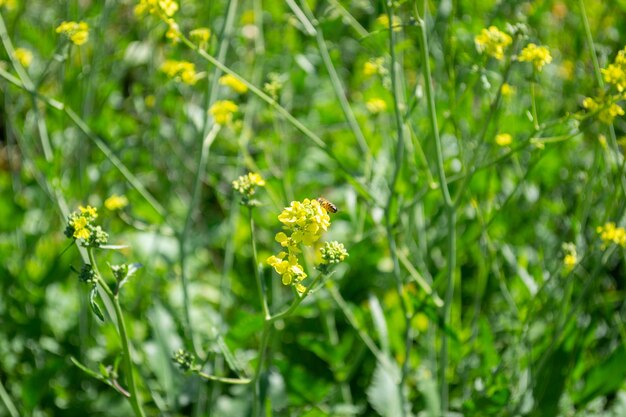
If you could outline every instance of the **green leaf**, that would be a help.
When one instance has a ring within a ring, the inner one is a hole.
[[[402,409],[408,409],[408,404],[403,404],[402,397],[401,387],[399,383],[400,377],[400,371],[395,363],[390,363],[386,365],[378,362],[370,385],[367,390],[367,396],[368,400],[374,409],[383,417],[395,417],[403,415]]]
[[[95,315],[104,323],[105,319],[101,309],[97,303],[96,300],[97,294],[98,296],[97,286],[94,285],[91,290],[90,293],[89,298],[90,306]]]
[[[626,379],[626,349],[621,345],[616,349],[601,363],[596,365],[588,372],[584,378],[585,383],[579,394],[574,397],[574,401],[577,406],[583,406],[599,396],[603,396],[614,393],[621,387]]]

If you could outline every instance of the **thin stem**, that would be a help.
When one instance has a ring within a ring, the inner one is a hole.
[[[4,404],[9,413],[11,417],[20,417],[20,415],[18,411],[1,381],[0,382],[0,398]]]
[[[539,123],[537,111],[536,100],[536,93],[535,82],[533,79],[530,83],[531,108],[534,129],[537,131],[539,130]]]
[[[186,244],[193,216],[197,203],[203,178],[208,160],[209,149],[220,131],[221,125],[215,123],[212,128],[205,137],[202,142],[191,198],[188,208],[182,232],[179,239],[179,246],[181,270],[181,282],[183,293],[183,307],[187,332],[195,352],[199,357],[199,350],[196,345],[190,313],[190,299],[189,295],[185,261],[186,257]]]
[[[244,385],[248,384],[253,380],[246,378],[243,379],[239,378],[234,378],[220,377],[213,375],[207,374],[203,372],[197,372],[197,375],[207,380],[220,382],[228,384],[239,385]]]
[[[267,322],[271,317],[267,301],[267,297],[265,293],[264,286],[260,274],[257,252],[256,243],[256,236],[254,222],[252,212],[252,207],[248,207],[249,221],[251,236],[251,242],[253,254],[253,265],[256,283],[263,312],[264,318]]]
[[[145,417],[140,401],[133,371],[130,342],[128,337],[123,314],[119,301],[118,294],[114,294],[104,280],[99,272],[98,268],[92,248],[87,248],[90,264],[96,275],[97,282],[111,300],[114,306],[118,331],[123,351],[123,360],[130,396],[128,399],[134,412],[137,417]]]
[[[448,328],[450,324],[450,319],[454,293],[454,273],[456,266],[456,208],[450,196],[444,166],[441,138],[439,132],[429,57],[428,41],[426,24],[427,2],[424,1],[424,20],[420,17],[416,2],[414,6],[415,17],[420,29],[421,58],[423,62],[422,66],[429,117],[432,131],[435,141],[437,168],[439,183],[447,215],[448,237],[448,252],[446,282],[446,292],[444,297],[443,316],[443,329]],[[445,414],[448,410],[449,394],[446,372],[448,365],[448,334],[444,331],[442,335],[443,339],[440,352],[439,375],[441,406],[441,415]]]

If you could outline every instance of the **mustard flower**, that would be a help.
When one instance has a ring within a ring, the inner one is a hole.
[[[168,29],[166,33],[166,38],[170,39],[173,43],[178,43],[182,36],[182,32],[181,34],[178,24],[174,21],[175,20],[170,18],[165,21],[168,25]]]
[[[33,57],[33,55],[31,51],[27,49],[23,48],[16,48],[14,54],[14,58],[25,68],[29,67],[32,61]]]
[[[605,225],[597,227],[596,231],[600,236],[600,237],[603,242],[602,249],[606,249],[609,244],[614,244],[619,245],[624,248],[626,248],[626,230],[622,227],[617,227],[614,222],[607,222]]]
[[[619,51],[613,63],[608,65],[606,69],[601,70],[604,80],[609,84],[615,86],[617,90],[621,93],[626,89],[626,48]]]
[[[320,238],[323,232],[327,231],[330,224],[330,217],[326,211],[317,200],[304,199],[302,202],[297,201],[293,201],[290,206],[285,208],[278,217],[279,221],[283,224],[283,228],[291,232],[291,238],[295,244],[302,242],[305,246],[310,246]]]
[[[371,59],[366,62],[363,66],[363,74],[367,77],[372,76],[378,74],[384,74],[384,58],[380,57],[379,58]]]
[[[349,256],[343,244],[336,241],[332,241],[330,242],[325,242],[323,246],[320,250],[321,254],[322,264],[337,264],[345,260]]]
[[[396,15],[393,16],[393,21],[391,25],[390,24],[389,18],[387,14],[382,14],[384,15],[380,15],[376,20],[376,23],[386,28],[392,28],[394,32],[398,32],[402,30],[402,22],[400,18]]]
[[[134,10],[135,15],[139,17],[149,14],[154,15],[160,17],[171,17],[178,11],[179,7],[178,3],[174,0],[140,0],[136,6]]]
[[[237,78],[229,74],[227,74],[221,77],[220,77],[218,81],[220,85],[223,85],[228,87],[234,91],[239,94],[243,94],[248,91],[248,87],[241,81]]]
[[[276,256],[270,256],[266,261],[281,277],[282,285],[295,285],[297,290],[301,293],[305,291],[306,289],[301,283],[307,276],[302,266],[299,264],[297,256],[285,252],[281,252]]]
[[[63,34],[69,38],[71,42],[78,46],[85,44],[88,40],[89,36],[89,27],[87,23],[83,21],[78,22],[72,21],[63,21],[56,29],[56,33]]]
[[[618,104],[606,102],[606,99],[600,98],[596,99],[588,97],[583,100],[582,106],[586,109],[593,112],[598,111],[598,119],[602,122],[606,124],[611,124],[616,116],[622,116],[626,113],[624,111]]]
[[[183,82],[190,85],[194,85],[198,78],[198,76],[195,69],[195,65],[193,63],[186,61],[166,60],[162,65],[160,69],[169,77]]]
[[[98,215],[97,211],[94,207],[88,206],[84,207],[80,206],[78,210],[70,214],[68,217],[67,225],[64,233],[69,238],[80,239],[83,246],[90,247],[98,247],[107,243],[108,238],[108,234],[102,230],[100,226],[94,225],[94,222]]]
[[[547,47],[543,46],[539,46],[533,43],[529,43],[519,54],[518,59],[521,62],[528,62],[532,63],[537,71],[541,71],[544,66],[552,61],[552,58],[549,51]]]
[[[495,140],[496,144],[502,147],[509,146],[512,142],[512,137],[510,134],[506,133],[503,133],[496,135]]]
[[[197,28],[190,31],[190,37],[193,41],[197,42],[200,49],[206,49],[208,45],[208,42],[211,36],[211,32],[210,29],[203,27]]]
[[[474,40],[477,49],[481,54],[484,53],[498,60],[502,60],[504,57],[504,51],[512,42],[511,36],[501,31],[496,26],[491,26],[482,30],[479,35],[476,36]]]
[[[514,95],[516,91],[515,87],[514,87],[507,83],[503,83],[501,87],[501,93],[503,97],[508,98]]]
[[[387,109],[387,105],[386,103],[383,99],[379,98],[372,98],[366,102],[366,107],[368,111],[374,114],[377,114],[383,112]]]
[[[104,204],[107,210],[114,211],[119,210],[127,206],[129,202],[127,197],[123,195],[117,195],[113,194],[105,200]]]
[[[258,204],[257,200],[252,200],[252,198],[256,192],[256,187],[265,187],[265,182],[261,175],[257,173],[248,173],[247,175],[241,176],[232,182],[232,186],[235,191],[239,192],[242,196],[242,205],[250,206],[254,206]]]
[[[574,268],[578,261],[578,257],[576,247],[574,243],[569,242],[562,245],[563,249],[565,253],[563,260],[563,264],[566,271],[570,271]]]
[[[221,100],[214,103],[209,110],[209,114],[214,118],[215,123],[222,125],[229,123],[232,119],[234,113],[238,111],[239,108],[237,104],[229,100]]]

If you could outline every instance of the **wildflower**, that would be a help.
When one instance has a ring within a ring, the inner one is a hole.
[[[166,33],[166,38],[170,39],[173,43],[176,43],[180,41],[182,34],[180,31],[178,24],[172,18],[165,20],[168,25],[168,29]]]
[[[387,105],[385,101],[383,99],[379,98],[372,98],[366,102],[366,106],[369,112],[376,114],[383,112],[387,109]]]
[[[270,256],[266,261],[281,277],[281,282],[285,285],[295,285],[297,290],[301,293],[307,289],[301,283],[307,276],[303,269],[303,267],[299,264],[297,256],[293,254],[288,254],[285,252],[281,252],[276,256]]]
[[[495,140],[496,144],[502,147],[509,146],[512,142],[512,137],[510,134],[506,133],[503,133],[496,135]]]
[[[174,0],[140,0],[139,4],[135,7],[134,11],[135,15],[139,17],[143,16],[147,14],[155,15],[161,17],[171,17],[177,12],[179,8],[178,3]]]
[[[379,58],[371,59],[366,62],[363,67],[363,74],[367,77],[378,74],[383,74],[384,70],[384,58],[380,57]]]
[[[386,28],[391,28],[394,30],[393,31],[397,32],[401,31],[402,27],[402,22],[400,18],[398,16],[394,15],[393,17],[393,21],[391,25],[390,24],[389,18],[387,14],[382,14],[384,15],[380,15],[376,20],[376,23]]]
[[[27,49],[23,48],[16,48],[14,53],[14,57],[22,66],[26,68],[29,67],[32,61],[33,57],[33,55],[31,51]]]
[[[549,51],[547,47],[543,46],[539,46],[533,43],[529,43],[519,54],[518,59],[521,62],[531,62],[534,66],[537,71],[541,71],[544,66],[552,61],[552,58]]]
[[[119,210],[127,206],[129,202],[127,197],[123,195],[116,195],[114,194],[105,200],[104,205],[108,210],[113,211]]]
[[[337,264],[345,260],[349,256],[343,244],[336,241],[332,241],[330,242],[325,242],[323,247],[320,249],[322,261],[322,264]]]
[[[213,117],[216,123],[222,125],[229,123],[232,119],[234,113],[237,112],[239,107],[233,102],[229,100],[221,100],[217,101],[210,107],[209,112]]]
[[[80,206],[78,211],[73,212],[68,217],[67,225],[64,233],[69,238],[80,239],[83,245],[87,247],[98,247],[105,244],[108,240],[108,234],[102,230],[100,226],[95,226],[93,223],[98,215],[96,209],[90,206]]]
[[[619,51],[613,63],[607,66],[607,68],[601,70],[604,80],[609,84],[615,86],[617,90],[621,93],[626,89],[626,48]]]
[[[582,105],[586,109],[593,112],[598,112],[598,119],[606,124],[611,124],[615,117],[624,115],[625,113],[623,109],[619,105],[615,103],[607,103],[605,99],[601,98],[597,99],[594,99],[590,97],[586,97],[583,101]]]
[[[309,246],[316,242],[328,228],[330,224],[330,217],[317,200],[304,199],[302,202],[297,201],[293,201],[290,206],[285,208],[278,217],[279,221],[283,224],[283,228],[292,232],[291,238],[295,244],[302,242],[304,245]]]
[[[600,237],[603,242],[602,249],[606,249],[609,244],[616,244],[626,248],[626,230],[622,227],[616,227],[615,222],[607,222],[605,225],[597,227],[596,231],[600,236]]]
[[[172,359],[178,366],[183,372],[193,371],[197,369],[196,360],[195,356],[189,352],[188,352],[183,349],[179,349],[172,354]]]
[[[515,87],[514,87],[507,83],[503,83],[501,87],[501,92],[502,96],[506,98],[510,97],[514,95],[516,91]]]
[[[89,36],[89,27],[87,23],[83,21],[78,22],[72,21],[63,21],[56,29],[56,33],[63,34],[69,38],[71,42],[78,46],[85,44],[88,40]]]
[[[242,205],[251,206],[259,205],[257,201],[251,199],[255,193],[257,186],[261,187],[265,186],[265,182],[261,175],[257,173],[248,173],[247,175],[241,176],[237,179],[232,182],[233,189],[238,192],[242,195]]]
[[[195,29],[190,31],[190,38],[194,41],[198,43],[200,49],[206,49],[208,45],[208,42],[211,36],[211,32],[210,29],[203,27]]]
[[[608,149],[608,145],[606,136],[602,134],[601,133],[598,137],[598,141],[602,147],[602,148],[607,149]]]
[[[170,78],[179,79],[183,82],[190,85],[194,85],[198,78],[195,68],[195,66],[193,63],[186,61],[166,60],[162,65],[160,69]]]
[[[227,74],[221,77],[220,77],[218,81],[220,85],[226,86],[230,88],[237,93],[242,94],[247,93],[248,87],[244,83],[237,78],[229,74]]]
[[[565,255],[563,259],[563,263],[565,268],[568,272],[572,270],[575,266],[578,261],[577,251],[574,243],[569,242],[562,245]]]
[[[511,36],[501,31],[496,26],[491,26],[487,29],[483,29],[475,38],[475,44],[477,49],[481,54],[484,53],[498,60],[502,60],[504,57],[504,51],[512,42]]]

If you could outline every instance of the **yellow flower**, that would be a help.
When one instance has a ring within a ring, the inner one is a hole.
[[[602,248],[604,249],[611,243],[626,247],[626,230],[622,227],[616,227],[615,222],[607,222],[604,226],[599,226],[596,230],[600,237],[603,242]]]
[[[17,4],[16,0],[0,0],[0,7],[5,6],[8,10],[12,10],[16,8]]]
[[[246,197],[250,197],[254,195],[256,191],[256,187],[258,186],[262,187],[265,186],[265,182],[261,175],[257,173],[248,173],[247,175],[241,176],[237,179],[232,182],[233,189],[234,189]]]
[[[155,15],[159,17],[171,17],[178,11],[179,7],[176,1],[172,0],[140,0],[139,4],[135,7],[134,12],[136,16],[140,17],[146,14],[150,14]]]
[[[501,92],[502,96],[506,98],[510,97],[514,95],[516,91],[515,87],[514,87],[507,83],[504,83],[501,88]]]
[[[160,69],[170,78],[179,79],[183,82],[190,85],[194,85],[198,78],[197,74],[195,70],[195,66],[193,63],[186,61],[166,60],[162,65]]]
[[[88,222],[87,218],[83,217],[79,217],[70,224],[74,227],[73,237],[79,239],[89,239],[90,233],[87,228]]]
[[[206,49],[208,45],[208,42],[211,36],[211,32],[210,29],[203,27],[195,29],[190,31],[190,38],[194,41],[198,43],[200,49]]]
[[[384,65],[384,58],[380,57],[379,58],[371,59],[366,62],[363,67],[363,74],[367,77],[377,74],[382,74],[384,71],[383,63]]]
[[[611,124],[615,117],[624,115],[625,113],[623,109],[619,105],[615,103],[606,103],[604,99],[600,98],[597,100],[590,97],[586,97],[582,103],[583,107],[588,110],[593,112],[598,111],[598,119],[602,122],[606,124]]]
[[[229,123],[232,119],[234,113],[237,112],[239,107],[233,102],[229,100],[221,100],[214,103],[209,110],[209,113],[213,116],[215,123],[222,125]]]
[[[23,48],[16,48],[14,54],[15,59],[25,68],[29,67],[32,61],[33,57],[33,55],[31,51],[27,49]]]
[[[497,135],[496,134],[495,141],[499,146],[504,147],[510,145],[512,142],[512,137],[510,134],[506,133],[502,133]]]
[[[402,30],[402,22],[400,18],[396,15],[393,16],[393,23],[390,27],[389,18],[387,14],[382,14],[384,15],[380,15],[376,20],[376,23],[386,28],[393,28],[393,32],[398,32]]]
[[[79,205],[79,210],[83,216],[87,217],[90,221],[94,220],[98,217],[97,210],[97,209],[89,205],[85,207]]]
[[[168,29],[166,33],[166,38],[170,39],[174,43],[176,43],[180,41],[182,35],[179,28],[178,24],[173,19],[169,18],[171,19],[167,19],[166,23],[168,24]]]
[[[496,26],[490,26],[490,27],[481,31],[480,34],[475,37],[475,44],[477,49],[481,54],[484,53],[498,60],[502,60],[504,57],[504,51],[512,42],[512,38],[507,34],[501,31]]]
[[[292,232],[290,239],[296,244],[302,242],[305,246],[310,246],[320,238],[323,232],[327,231],[330,224],[330,217],[317,200],[304,199],[302,202],[297,201],[293,201],[290,206],[285,208],[278,217],[279,221],[283,224],[283,228]]]
[[[566,271],[570,271],[574,268],[578,261],[578,257],[576,247],[574,243],[569,242],[562,245],[565,255],[563,259],[563,263]]]
[[[528,62],[532,63],[537,71],[541,71],[544,66],[552,61],[552,58],[549,51],[547,47],[543,46],[539,46],[533,43],[529,43],[519,54],[518,59],[521,62]]]
[[[387,109],[387,105],[385,101],[383,99],[379,98],[372,98],[366,102],[366,106],[369,112],[375,114],[383,112]]]
[[[226,86],[230,88],[237,93],[242,94],[246,93],[248,91],[248,87],[241,81],[235,77],[229,74],[227,74],[221,77],[220,77],[218,81],[220,85]]]
[[[110,197],[105,200],[104,204],[107,209],[111,211],[114,211],[119,210],[127,206],[129,202],[128,201],[127,197],[123,195],[111,195]]]
[[[79,22],[71,21],[63,21],[56,29],[56,33],[63,34],[69,38],[71,42],[78,46],[82,45],[88,41],[89,35],[89,27],[87,23],[83,21]]]

